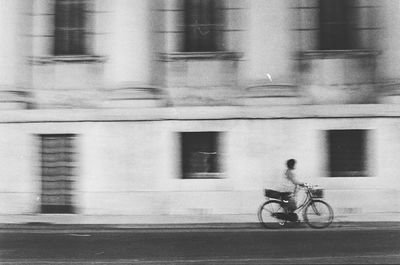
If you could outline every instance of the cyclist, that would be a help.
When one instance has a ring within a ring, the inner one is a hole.
[[[296,163],[296,159],[289,159],[286,163],[287,168],[284,174],[284,176],[282,180],[282,184],[280,190],[282,194],[282,198],[284,201],[288,201],[287,206],[288,213],[293,215],[294,210],[295,211],[297,207],[296,204],[295,198],[294,198],[297,191],[297,186],[304,186],[304,183],[297,180],[294,171]],[[294,217],[291,217],[297,220],[297,215],[294,215]]]

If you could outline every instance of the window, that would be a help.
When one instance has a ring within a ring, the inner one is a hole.
[[[42,186],[41,203],[41,213],[73,213],[72,192],[72,186],[75,172],[74,157],[74,143],[75,135],[65,134],[54,135],[40,135],[41,172],[41,182]]]
[[[352,48],[350,31],[351,29],[350,18],[354,15],[350,13],[354,10],[351,6],[352,1],[346,0],[319,0],[320,16],[320,50],[344,50]]]
[[[365,50],[374,50],[380,47],[379,42],[382,17],[382,1],[346,0],[301,0],[293,2],[293,15],[297,22],[294,28],[298,42],[298,46],[301,51],[311,51],[318,50],[325,51],[356,50],[360,49]]]
[[[366,140],[367,130],[332,130],[327,132],[328,142],[329,168],[331,177],[355,177],[366,176]]]
[[[219,142],[219,132],[185,132],[181,134],[181,158],[182,174],[184,179],[193,178],[215,178],[219,177],[220,169],[220,165]]]
[[[218,43],[220,32],[218,21],[221,17],[222,12],[220,12],[221,8],[218,7],[220,0],[184,0],[185,20],[185,52],[212,52],[218,50]]]
[[[85,6],[86,5],[85,0],[55,0],[55,27],[54,50],[54,55],[85,55]]]

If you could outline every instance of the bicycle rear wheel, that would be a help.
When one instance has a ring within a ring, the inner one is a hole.
[[[306,207],[303,214],[304,220],[310,227],[320,229],[320,228],[324,228],[328,226],[332,223],[334,215],[333,216],[333,211],[329,204],[321,200],[312,200]]]
[[[261,205],[258,212],[258,216],[259,220],[263,225],[265,228],[272,229],[276,229],[281,227],[285,225],[286,221],[274,217],[275,214],[280,213],[285,213],[285,209],[282,207],[281,202],[273,200],[270,200]]]

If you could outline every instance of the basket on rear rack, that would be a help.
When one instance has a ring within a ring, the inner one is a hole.
[[[265,189],[264,192],[266,197],[277,199],[281,199],[281,192],[269,189]]]
[[[311,196],[314,198],[322,198],[324,197],[324,193],[322,188],[313,188],[309,191],[311,192]]]

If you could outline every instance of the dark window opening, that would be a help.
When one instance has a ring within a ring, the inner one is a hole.
[[[182,178],[186,179],[189,178],[218,178],[218,173],[220,173],[219,137],[219,132],[185,132],[181,134],[181,160]]]
[[[357,48],[352,44],[351,28],[352,30],[351,20],[354,15],[355,8],[352,7],[352,0],[319,0],[319,5],[320,13],[319,11],[320,27],[320,50],[345,50]]]
[[[355,177],[366,176],[366,140],[367,130],[332,130],[327,132],[328,140],[329,169],[331,177]]]
[[[216,0],[184,0],[185,16],[185,52],[213,52],[219,50],[218,42],[220,33],[219,22],[221,19],[222,12],[220,12],[221,8],[217,5],[222,1]]]
[[[75,163],[74,143],[75,135],[69,134],[59,134],[55,135],[40,135],[41,174],[41,185],[42,189],[41,198],[41,213],[73,213],[74,209],[72,200],[73,184],[75,173]]]
[[[85,55],[85,9],[86,7],[85,0],[55,0],[55,15],[54,50],[54,55]]]

